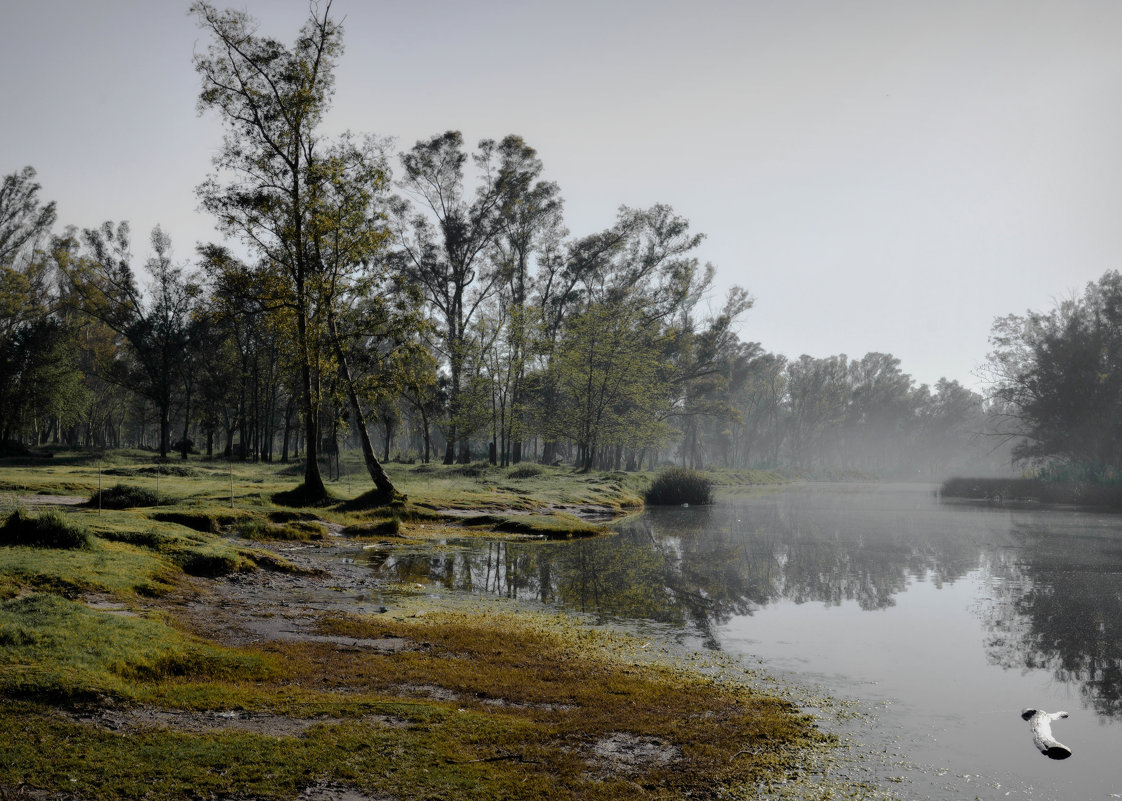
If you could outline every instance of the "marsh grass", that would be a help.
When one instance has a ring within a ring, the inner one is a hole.
[[[682,670],[631,660],[639,646],[603,632],[584,629],[560,615],[441,610],[426,596],[423,617],[331,615],[319,621],[316,632],[366,642],[395,638],[398,648],[338,647],[333,642],[276,640],[241,649],[207,641],[200,618],[186,616],[185,599],[205,598],[208,584],[183,575],[216,576],[257,567],[300,572],[281,558],[229,537],[238,526],[299,528],[326,520],[366,531],[410,534],[417,521],[445,520],[444,509],[489,509],[478,530],[553,530],[566,537],[587,524],[555,507],[591,506],[614,512],[638,507],[643,477],[544,468],[509,488],[510,471],[488,467],[478,477],[453,473],[438,465],[429,474],[394,465],[392,476],[408,499],[395,506],[347,510],[341,503],[309,510],[277,508],[271,497],[287,485],[272,466],[237,465],[233,500],[227,472],[168,479],[178,502],[169,509],[78,510],[69,515],[88,528],[90,546],[78,549],[0,548],[0,787],[0,798],[30,785],[45,797],[167,800],[188,797],[295,799],[324,780],[372,798],[595,799],[714,797],[728,792],[749,794],[754,781],[797,771],[803,749],[827,740],[789,704]],[[646,738],[665,749],[669,761],[620,768],[596,760],[596,745],[615,736]],[[50,472],[2,473],[10,484],[40,488],[96,483],[96,466],[78,461]],[[299,735],[222,726],[221,721],[252,714],[283,716],[307,723]],[[90,594],[128,605],[133,616],[115,615],[82,603]],[[338,497],[360,497],[370,485],[359,476],[331,484]],[[173,726],[165,721],[190,711],[218,724],[201,730]],[[125,467],[144,466],[144,454],[117,457]],[[106,726],[101,715],[117,715],[129,724]],[[145,723],[145,712],[165,713],[155,724]]]
[[[290,520],[286,522],[269,522],[259,519],[253,519],[238,524],[234,529],[237,536],[249,539],[276,541],[296,541],[305,542],[323,539],[327,533],[326,527],[323,523],[312,520]]]
[[[829,741],[788,703],[668,666],[633,662],[623,656],[638,644],[565,623],[551,616],[440,611],[417,618],[330,616],[320,619],[318,633],[370,641],[391,638],[411,644],[402,651],[340,651],[325,642],[272,642],[249,654],[210,648],[176,631],[147,630],[143,621],[126,620],[131,647],[114,660],[123,670],[73,654],[64,663],[119,700],[113,708],[125,714],[164,709],[243,715],[262,713],[309,721],[299,736],[216,727],[208,732],[133,725],[110,730],[38,703],[0,701],[0,788],[34,775],[38,788],[96,799],[145,797],[154,801],[200,796],[293,799],[328,775],[335,786],[368,796],[419,799],[603,799],[713,797],[749,791],[754,782],[770,776],[793,776],[806,749]],[[640,738],[665,750],[667,760],[620,767],[596,759],[596,745],[614,737]],[[89,610],[49,609],[49,617],[81,631]],[[29,628],[23,649],[48,648],[48,625]]]
[[[56,549],[81,549],[90,547],[89,531],[84,525],[56,510],[51,509],[45,510],[34,516],[18,509],[9,515],[0,531],[0,545],[21,546]]]
[[[667,469],[657,475],[645,493],[645,503],[652,505],[704,505],[712,503],[712,480],[701,472],[685,468],[676,467]]]
[[[73,703],[106,695],[126,699],[136,697],[138,683],[188,675],[213,678],[266,676],[267,659],[216,647],[190,637],[157,620],[112,615],[86,608],[80,603],[47,593],[30,593],[0,602],[0,693],[9,698],[37,699],[58,703]]]
[[[113,486],[94,493],[87,504],[92,507],[111,509],[122,509],[155,506],[161,500],[153,490],[143,487],[118,483]],[[163,501],[166,505],[173,502],[165,497]]]

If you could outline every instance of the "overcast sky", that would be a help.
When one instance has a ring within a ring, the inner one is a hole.
[[[734,283],[746,288],[758,301],[742,322],[741,337],[788,356],[892,352],[919,383],[950,377],[976,388],[993,317],[1050,307],[1122,261],[1122,2],[1055,0],[876,0],[871,2],[594,0],[492,2],[400,0],[334,0],[334,15],[344,20],[345,37],[330,128],[394,137],[400,150],[443,130],[460,129],[469,143],[517,132],[536,148],[565,199],[567,226],[578,237],[612,225],[618,207],[668,203],[708,237],[698,255],[718,267],[719,297]],[[131,221],[137,262],[147,257],[147,232],[159,222],[171,236],[179,259],[190,259],[196,242],[216,237],[193,195],[221,138],[216,120],[195,113],[199,82],[191,58],[208,44],[183,2],[167,0],[0,0],[0,174],[35,166],[44,197],[58,201],[60,223],[89,228],[107,219]],[[246,6],[265,32],[291,43],[309,8],[298,0],[251,0]]]

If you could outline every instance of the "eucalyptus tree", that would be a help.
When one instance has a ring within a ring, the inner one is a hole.
[[[33,259],[35,251],[41,248],[57,218],[56,205],[53,201],[42,203],[39,198],[40,185],[35,181],[36,171],[29,165],[21,170],[4,176],[0,184],[0,267],[6,271],[18,270]]]
[[[104,364],[106,378],[133,391],[153,404],[158,416],[160,456],[167,457],[171,445],[170,432],[172,410],[189,369],[188,356],[197,326],[194,309],[201,290],[196,278],[172,262],[170,237],[158,226],[151,233],[150,241],[153,253],[145,265],[152,278],[147,294],[141,291],[131,264],[132,255],[128,224],[106,222],[100,228],[81,231],[79,248],[58,247],[58,265],[65,275],[73,298],[81,312],[101,322],[119,337],[129,358]]]
[[[499,179],[503,189],[503,201],[499,216],[500,233],[495,242],[495,260],[504,278],[499,299],[507,317],[504,327],[502,385],[494,389],[502,419],[496,435],[500,460],[503,465],[522,460],[522,437],[525,413],[525,381],[534,339],[541,319],[530,299],[534,261],[546,262],[556,251],[567,232],[563,225],[563,203],[557,183],[540,179],[543,165],[535,150],[517,136],[506,136],[497,146]]]
[[[809,469],[817,458],[821,459],[836,437],[839,423],[843,420],[850,398],[850,389],[848,381],[848,359],[844,354],[825,358],[815,358],[805,354],[788,363],[786,409],[787,432],[786,439],[792,465]]]
[[[464,169],[468,159],[460,131],[449,131],[419,142],[401,157],[403,171],[401,186],[420,206],[419,212],[405,198],[397,198],[391,206],[397,245],[406,258],[412,279],[423,288],[439,328],[439,349],[449,369],[445,464],[459,459],[469,458],[464,414],[465,364],[469,356],[470,327],[482,304],[496,291],[504,275],[487,256],[503,229],[503,205],[508,199],[513,181],[495,162],[503,160],[493,140],[482,140],[473,159],[479,179],[473,196],[466,187]]]
[[[302,496],[312,502],[328,496],[318,469],[319,423],[323,381],[345,366],[335,308],[352,271],[366,264],[383,237],[370,203],[383,180],[382,167],[367,150],[345,139],[329,142],[319,133],[333,93],[335,64],[342,51],[342,27],[331,18],[331,2],[314,7],[292,47],[256,33],[254,21],[243,11],[220,11],[208,2],[195,2],[191,11],[213,39],[206,53],[196,55],[195,66],[202,80],[199,111],[216,110],[226,127],[226,136],[214,162],[217,172],[198,188],[204,206],[215,215],[222,232],[239,238],[260,257],[253,267],[267,276],[273,302],[280,302],[293,317],[306,457]],[[372,477],[380,489],[393,491],[371,449],[365,449]]]
[[[45,247],[56,218],[55,203],[41,201],[33,167],[26,167],[19,171],[5,176],[0,184],[0,377],[0,439],[14,439],[29,428],[41,431],[51,417],[57,426],[79,414],[82,394],[75,362],[76,348],[72,330],[57,313],[57,300],[49,256]]]
[[[901,469],[901,459],[908,459],[908,440],[918,426],[918,411],[912,378],[901,370],[900,360],[891,354],[872,352],[849,363],[850,396],[841,426],[842,448],[841,458],[847,465],[882,474]]]

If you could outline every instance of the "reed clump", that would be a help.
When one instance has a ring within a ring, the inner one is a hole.
[[[686,468],[670,468],[657,475],[643,497],[648,505],[703,505],[712,503],[712,481],[706,476],[698,471]]]

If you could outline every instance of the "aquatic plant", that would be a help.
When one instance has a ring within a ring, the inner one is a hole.
[[[699,505],[712,503],[712,481],[706,476],[698,471],[686,468],[670,468],[657,475],[643,497],[648,505],[681,505],[686,504]]]

